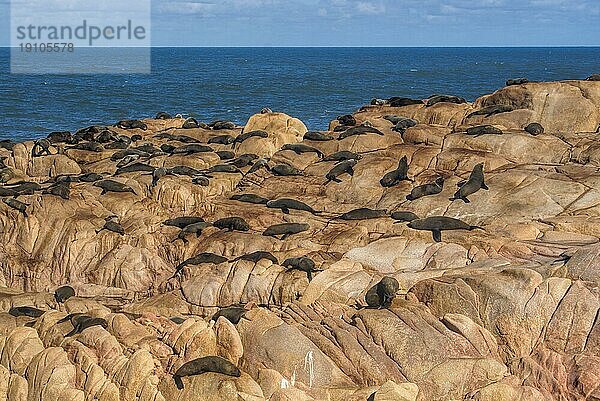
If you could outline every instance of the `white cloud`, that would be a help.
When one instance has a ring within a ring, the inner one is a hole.
[[[358,12],[365,14],[370,14],[374,15],[381,14],[385,13],[386,9],[385,5],[381,4],[378,4],[371,2],[360,1],[356,3],[356,8]]]

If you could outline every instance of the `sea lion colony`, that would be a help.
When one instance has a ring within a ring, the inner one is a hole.
[[[111,126],[52,133],[45,139],[23,143],[1,142],[0,181],[2,236],[0,253],[7,289],[3,290],[2,348],[22,365],[0,362],[8,377],[25,375],[6,384],[12,391],[36,392],[36,375],[48,372],[48,388],[67,382],[56,394],[80,394],[90,399],[155,399],[176,400],[211,393],[215,400],[246,393],[259,400],[310,396],[315,399],[362,399],[405,390],[406,399],[493,399],[554,400],[561,394],[591,395],[598,350],[596,272],[582,267],[597,248],[595,185],[600,159],[595,131],[600,121],[600,83],[592,80],[542,84],[512,79],[505,88],[470,103],[460,97],[438,94],[422,101],[399,97],[379,101],[333,121],[327,131],[309,131],[299,120],[266,109],[251,118],[244,128],[223,120],[207,124],[161,112],[151,119],[121,121]],[[579,101],[569,116],[541,114],[541,107],[573,101],[572,88],[580,96],[597,93]],[[560,316],[567,316],[581,330],[562,333]],[[581,347],[555,345],[562,337],[577,342],[580,334],[587,339]],[[564,360],[528,373],[550,355]],[[106,354],[99,341],[114,343],[120,350]],[[236,388],[210,386],[214,382],[234,381]],[[30,341],[28,349],[12,349],[18,341]],[[85,359],[81,347],[102,359]],[[41,357],[51,357],[52,361],[40,366]],[[565,379],[561,368],[577,379]],[[420,358],[429,354],[434,365]]]

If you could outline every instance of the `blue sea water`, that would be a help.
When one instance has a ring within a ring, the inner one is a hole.
[[[346,114],[369,102],[373,97],[386,98],[393,96],[424,98],[435,93],[455,94],[471,100],[502,87],[506,79],[520,77],[544,81],[585,78],[593,73],[600,73],[600,47],[588,48],[152,48],[152,73],[126,75],[10,75],[9,48],[0,48],[0,139],[19,140],[46,136],[50,131],[75,129],[93,124],[112,124],[121,119],[150,117],[159,111],[189,115],[207,123],[218,118],[244,124],[249,116],[266,107],[290,114],[303,120],[311,130],[324,129],[330,120],[341,114]]]

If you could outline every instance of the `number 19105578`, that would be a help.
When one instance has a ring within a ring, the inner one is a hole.
[[[63,42],[50,42],[46,43],[20,43],[20,48],[21,52],[28,53],[47,53],[74,52],[75,48],[73,43]]]

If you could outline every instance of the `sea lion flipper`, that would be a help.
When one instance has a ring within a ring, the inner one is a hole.
[[[309,283],[312,281],[313,277],[312,273],[313,272],[309,271],[308,270],[307,275]]]
[[[341,183],[343,181],[337,178],[333,178],[333,179],[330,180],[333,181],[337,183]]]
[[[489,190],[489,187],[483,182],[481,185],[481,189],[485,190]]]
[[[466,184],[467,181],[461,181],[456,185],[459,187],[461,187]]]
[[[354,171],[353,167],[349,167],[348,172],[349,175],[352,176],[354,175]]]
[[[178,389],[181,390],[184,388],[183,381],[182,383],[181,377],[177,376],[173,376],[173,378]]]
[[[282,209],[281,209],[284,214],[289,214],[290,212],[288,208],[286,207],[282,207]]]
[[[286,240],[289,236],[289,234],[284,234],[283,236],[282,234],[281,241],[282,241]]]
[[[435,242],[442,242],[441,235],[441,231],[439,230],[432,230],[433,238]]]
[[[469,204],[470,202],[470,201],[467,197],[463,197],[461,198],[465,203]]]

